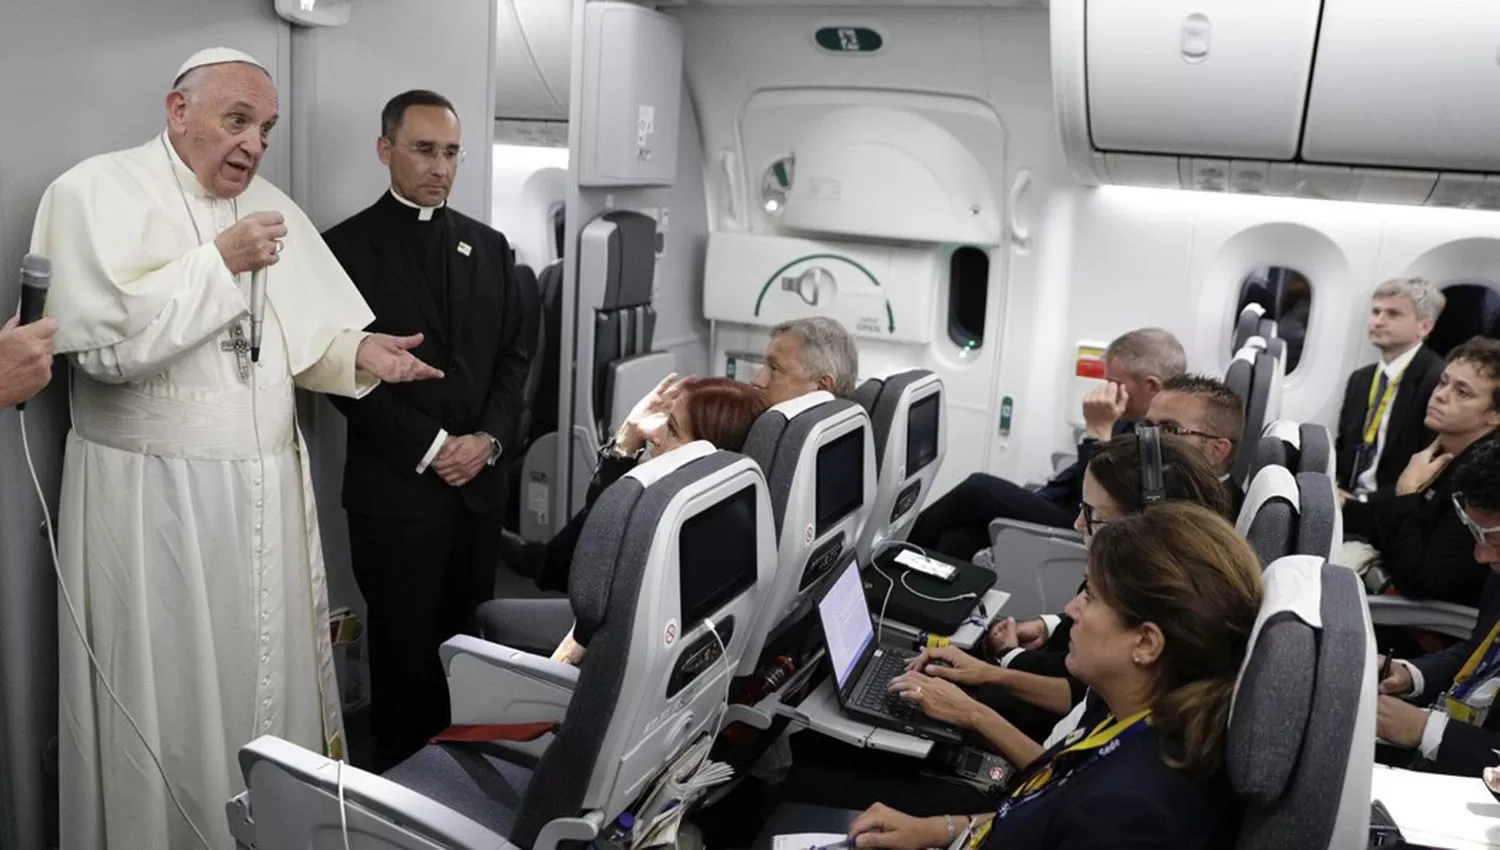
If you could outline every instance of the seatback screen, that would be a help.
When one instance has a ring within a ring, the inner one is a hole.
[[[690,518],[684,523],[679,536],[679,599],[684,633],[755,583],[757,576],[757,536],[754,485],[747,485],[733,495]]]
[[[816,533],[820,536],[828,529],[859,508],[863,498],[864,482],[863,429],[856,429],[819,447],[816,463]]]
[[[909,410],[907,430],[906,463],[906,473],[908,477],[913,476],[936,460],[938,449],[939,412],[940,394],[935,393],[914,403]]]

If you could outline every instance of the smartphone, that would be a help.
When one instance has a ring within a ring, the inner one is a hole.
[[[918,572],[942,582],[952,584],[958,576],[958,569],[952,565],[936,561],[911,550],[904,549],[895,556],[894,562],[913,571]]]

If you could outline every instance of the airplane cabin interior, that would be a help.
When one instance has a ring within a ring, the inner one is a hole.
[[[20,267],[44,190],[74,164],[162,133],[161,103],[183,56],[219,44],[254,55],[276,86],[280,110],[259,171],[324,233],[391,189],[376,147],[382,104],[406,89],[441,92],[462,127],[448,207],[503,234],[527,329],[516,441],[503,447],[506,553],[574,545],[564,584],[545,589],[506,558],[473,630],[448,636],[439,649],[451,725],[393,768],[372,766],[369,625],[341,495],[351,426],[324,396],[298,392],[296,418],[324,562],[346,752],[251,733],[221,759],[235,792],[212,800],[170,779],[194,734],[145,716],[139,772],[103,772],[98,783],[137,782],[169,848],[410,848],[983,848],[1156,847],[1500,847],[1500,737],[1488,721],[1500,673],[1500,501],[1486,501],[1500,414],[1500,7],[1457,0],[332,0],[144,0],[104,5],[58,0],[0,8],[0,261]],[[59,642],[81,637],[56,589],[73,396],[67,358],[57,359],[51,384],[20,411],[0,412],[0,847],[67,849],[69,784],[60,757]],[[704,417],[673,445],[656,438],[600,493],[601,465],[669,375],[730,379],[759,405],[730,445],[711,442]],[[92,632],[93,702],[109,711],[110,634]],[[1217,682],[1215,708],[1185,709],[1163,695],[1197,676]],[[1129,589],[1169,561],[1191,565],[1175,591]],[[1184,668],[1181,637],[1225,642]],[[1220,501],[1183,493],[1185,476],[1204,474]],[[1131,703],[1121,682],[1154,675],[1145,702]],[[778,398],[781,373],[805,375],[808,390]],[[1212,776],[1184,777],[1200,743]],[[567,661],[552,653],[564,633],[583,650]],[[1050,674],[1023,666],[1047,653]]]

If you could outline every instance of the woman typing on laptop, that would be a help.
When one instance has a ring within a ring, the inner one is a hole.
[[[1028,649],[1006,647],[1004,652],[993,653],[997,663],[989,663],[950,646],[929,651],[908,665],[910,673],[892,683],[893,689],[920,694],[914,699],[926,715],[982,735],[994,750],[1015,764],[1025,764],[1057,736],[1072,730],[1072,724],[1055,725],[1083,701],[1085,687],[1068,672],[1065,664],[1072,621],[1065,613],[1038,646]],[[1098,448],[1084,475],[1082,505],[1074,526],[1088,543],[1095,529],[1145,509],[1147,497],[1142,478],[1140,437],[1126,434]],[[1188,438],[1159,436],[1161,497],[1197,503],[1232,521],[1230,496],[1212,465]],[[948,682],[974,689],[971,695]]]
[[[1233,846],[1235,800],[1223,774],[1223,743],[1233,689],[1261,599],[1261,570],[1256,556],[1225,520],[1200,505],[1165,501],[1096,528],[1090,544],[1086,589],[1067,606],[1074,623],[1066,665],[1099,698],[1075,730],[1019,768],[993,813],[915,818],[877,804],[856,820],[850,832],[856,846],[909,850],[948,846],[962,834],[970,850],[1117,847],[1203,848]]]
[[[914,670],[892,682],[928,716],[982,737],[987,748],[1019,767],[1027,764],[1058,738],[1072,731],[1084,709],[1085,685],[1069,675],[1065,662],[1071,620],[1065,618],[1045,647],[1025,652],[1028,672],[1007,669],[949,646],[925,653],[910,665]],[[857,749],[820,735],[793,736],[794,767],[781,788],[788,799],[849,809],[884,800],[906,810],[928,815],[967,805],[976,799],[973,789],[915,776],[913,759],[872,749]],[[1083,504],[1075,526],[1089,541],[1095,530],[1144,510],[1147,498],[1142,486],[1140,438],[1125,434],[1098,448],[1086,471],[1083,486]],[[1160,480],[1164,498],[1199,503],[1220,516],[1229,514],[1230,499],[1212,466],[1186,437],[1160,436]]]

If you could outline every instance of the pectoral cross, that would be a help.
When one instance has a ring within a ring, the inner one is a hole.
[[[233,353],[237,358],[240,377],[241,381],[248,383],[251,375],[250,352],[250,345],[242,323],[237,323],[230,328],[230,339],[222,342],[220,346],[221,350],[227,353]]]

